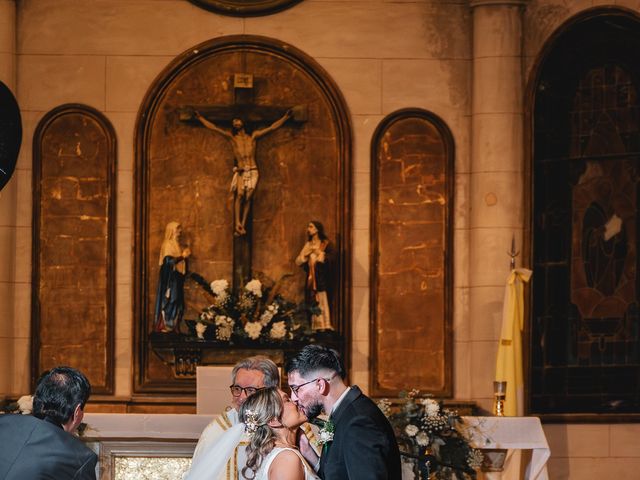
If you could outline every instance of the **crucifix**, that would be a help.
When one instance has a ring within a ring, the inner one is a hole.
[[[306,106],[302,105],[292,107],[270,106],[258,106],[253,103],[254,83],[253,74],[239,73],[233,76],[234,94],[234,103],[230,105],[212,105],[186,106],[180,109],[180,120],[187,123],[203,126],[228,140],[233,149],[234,157],[233,175],[230,189],[234,196],[233,215],[233,290],[241,288],[251,275],[251,237],[252,225],[251,208],[254,194],[259,178],[259,170],[256,160],[257,140],[281,127],[288,121],[299,123],[306,121]],[[261,125],[268,125],[262,128],[255,128],[250,135],[245,130],[246,124]],[[221,125],[231,123],[231,129],[222,128]]]

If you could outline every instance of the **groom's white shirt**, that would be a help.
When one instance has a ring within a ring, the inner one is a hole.
[[[217,443],[224,432],[239,422],[238,412],[233,408],[229,407],[227,410],[215,418],[203,431],[194,452],[192,463],[192,467],[216,447]],[[241,475],[242,468],[246,466],[246,453],[245,448],[247,444],[246,438],[243,438],[228,462],[225,471],[218,478],[213,480],[240,480],[244,478]],[[184,478],[188,478],[188,472]]]
[[[344,399],[350,390],[351,388],[350,386],[346,388],[346,389],[337,400],[332,407],[330,414],[332,414],[337,408]]]

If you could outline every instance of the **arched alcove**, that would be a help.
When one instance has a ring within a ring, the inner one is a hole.
[[[638,251],[640,156],[640,70],[636,54],[640,46],[640,19],[627,11],[607,8],[590,10],[568,22],[550,40],[541,58],[530,89],[532,101],[532,253],[533,277],[529,367],[529,412],[582,420],[593,419],[596,414],[640,414],[640,346],[638,300]]]
[[[60,105],[46,114],[38,124],[33,138],[33,222],[32,285],[32,385],[42,372],[55,366],[70,365],[84,372],[90,380],[93,393],[110,394],[114,392],[115,284],[115,213],[117,157],[115,132],[108,119],[94,108],[78,104]]]
[[[158,257],[166,225],[175,220],[183,226],[184,242],[192,250],[188,268],[209,282],[223,278],[237,286],[257,275],[278,283],[281,293],[296,302],[303,300],[305,274],[294,262],[306,238],[306,227],[311,219],[321,221],[337,253],[330,302],[333,323],[341,339],[338,347],[344,349],[349,345],[350,257],[351,126],[344,99],[330,77],[313,59],[292,46],[264,37],[242,35],[218,38],[199,45],[180,55],[158,76],[141,105],[136,130],[135,274],[134,307],[136,361],[134,386],[137,392],[192,393],[195,388],[194,367],[185,375],[177,374],[171,360],[154,355],[150,346],[159,266]],[[235,156],[228,137],[203,127],[193,112],[200,112],[222,129],[231,130],[234,117],[242,119],[250,132],[268,127],[291,108],[293,116],[274,131],[257,140],[255,157],[259,179],[255,188],[246,235],[234,234],[234,203],[230,196]],[[234,355],[248,354],[247,350],[219,348],[213,357],[206,350],[185,348],[188,365],[233,362]],[[195,282],[186,281],[185,288],[185,319],[194,319],[211,301]],[[184,325],[179,335],[155,335],[158,344],[172,343],[186,332]]]
[[[449,128],[439,117],[428,111],[416,108],[399,110],[385,117],[374,133],[371,148],[371,260],[370,277],[371,353],[372,363],[370,390],[373,395],[396,396],[408,386],[440,396],[452,396],[452,359],[453,217],[454,143]],[[421,358],[411,368],[407,368],[407,358]]]

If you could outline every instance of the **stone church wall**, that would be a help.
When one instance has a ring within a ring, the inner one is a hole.
[[[0,41],[0,78],[14,90],[23,113],[23,142],[16,174],[0,195],[0,253],[5,260],[0,267],[0,394],[19,395],[29,392],[30,327],[32,138],[37,124],[49,110],[64,103],[82,103],[101,111],[114,125],[118,143],[116,242],[116,371],[115,398],[126,399],[131,396],[132,348],[132,266],[134,132],[139,105],[151,82],[175,56],[208,39],[231,34],[259,34],[292,44],[318,61],[334,79],[344,95],[353,120],[353,154],[352,381],[366,388],[369,378],[369,232],[370,142],[375,128],[386,115],[400,108],[417,107],[429,110],[444,120],[453,134],[456,154],[454,253],[454,397],[474,400],[488,410],[491,405],[491,388],[500,322],[503,288],[499,282],[471,287],[469,280],[477,266],[470,264],[470,211],[481,204],[485,215],[492,216],[511,200],[521,204],[521,187],[509,192],[515,198],[499,197],[499,208],[487,204],[485,192],[471,200],[471,149],[472,13],[466,0],[391,1],[383,0],[305,0],[290,9],[270,16],[243,19],[216,15],[183,0],[0,0]],[[629,478],[640,466],[638,450],[631,447],[640,433],[640,427],[628,425],[561,425],[545,425],[551,447],[550,478]],[[523,21],[525,83],[546,40],[561,23],[580,11],[604,3],[597,0],[555,1],[530,1]],[[485,252],[486,262],[507,273],[506,245]],[[636,1],[622,0],[612,3],[640,12]],[[15,23],[16,39],[7,34]],[[472,287],[482,295],[470,295]]]
[[[470,10],[460,2],[415,3],[306,1],[274,16],[243,19],[219,16],[196,7],[185,1],[107,1],[84,2],[39,0],[22,2],[18,11],[18,98],[23,112],[25,139],[19,160],[17,178],[21,206],[16,249],[25,253],[16,266],[15,283],[30,284],[30,206],[31,140],[36,125],[47,111],[63,103],[84,103],[101,111],[113,122],[118,141],[116,344],[116,396],[125,397],[131,393],[131,264],[133,217],[133,140],[135,120],[141,101],[152,81],[174,56],[207,39],[230,34],[257,34],[286,41],[315,58],[335,80],[346,99],[354,127],[353,312],[352,359],[353,382],[368,385],[369,183],[369,145],[374,128],[387,113],[410,106],[432,111],[450,126],[456,146],[459,189],[463,196],[468,159],[470,36]],[[14,337],[12,392],[28,391],[29,295],[16,299],[16,318],[22,319],[20,329]],[[456,224],[464,228],[465,197],[457,199]],[[457,282],[463,286],[466,266],[458,264]],[[462,398],[470,397],[466,381],[459,382]],[[455,239],[462,252],[464,248],[464,232]],[[455,364],[466,364],[462,357]]]

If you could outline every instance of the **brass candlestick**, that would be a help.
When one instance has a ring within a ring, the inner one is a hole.
[[[494,393],[494,416],[504,416],[504,406],[506,395],[507,381],[493,381]]]

